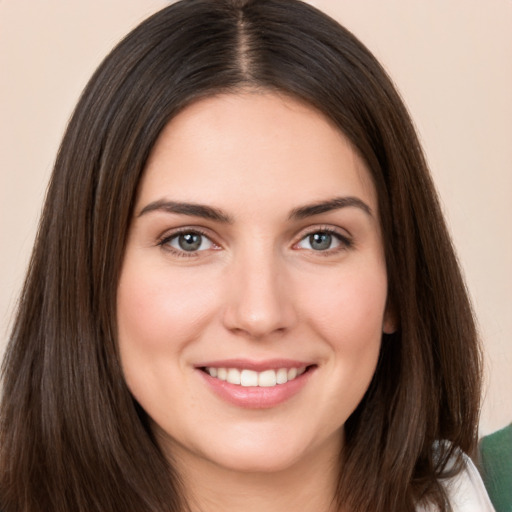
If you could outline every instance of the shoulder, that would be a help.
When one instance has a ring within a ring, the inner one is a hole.
[[[477,470],[469,458],[465,456],[465,468],[456,476],[442,482],[446,489],[449,500],[454,512],[492,512],[494,511],[482,480]]]
[[[482,477],[489,494],[496,508],[500,510],[508,510],[512,511],[512,423],[506,427],[498,431],[483,437],[480,443],[480,453],[479,466],[481,470]]]
[[[487,494],[485,487],[477,470],[469,457],[464,456],[464,469],[454,477],[443,479],[441,483],[445,489],[453,512],[494,512],[494,509]],[[417,512],[437,512],[433,507],[419,507]]]

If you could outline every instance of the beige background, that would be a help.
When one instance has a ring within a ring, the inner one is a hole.
[[[481,424],[481,434],[490,432],[512,422],[512,38],[512,0],[311,0],[313,4],[331,14],[361,38],[383,63],[397,84],[415,120],[437,183],[479,319],[487,357],[488,384]],[[44,0],[0,0],[0,348],[6,343],[9,324],[26,267],[50,170],[64,127],[83,86],[99,62],[120,37],[149,14],[169,3],[162,0]]]

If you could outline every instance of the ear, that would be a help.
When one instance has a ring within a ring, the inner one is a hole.
[[[398,329],[398,325],[399,323],[396,311],[393,305],[388,302],[386,306],[386,309],[384,314],[383,323],[382,329],[384,334],[391,334],[395,333]]]

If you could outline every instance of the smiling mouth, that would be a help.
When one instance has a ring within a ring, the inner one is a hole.
[[[315,365],[298,367],[273,369],[268,369],[260,372],[248,369],[231,368],[221,367],[213,367],[209,366],[200,369],[215,379],[227,382],[234,385],[238,385],[242,387],[273,387],[285,384],[296,379]]]

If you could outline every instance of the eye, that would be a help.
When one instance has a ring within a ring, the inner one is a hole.
[[[351,244],[349,240],[341,234],[327,230],[320,230],[309,234],[302,238],[296,245],[297,248],[318,251],[327,251],[345,248],[348,248]]]
[[[214,248],[217,246],[205,235],[196,231],[184,231],[165,238],[165,239],[160,242],[160,245],[179,253],[192,253],[209,250]]]

